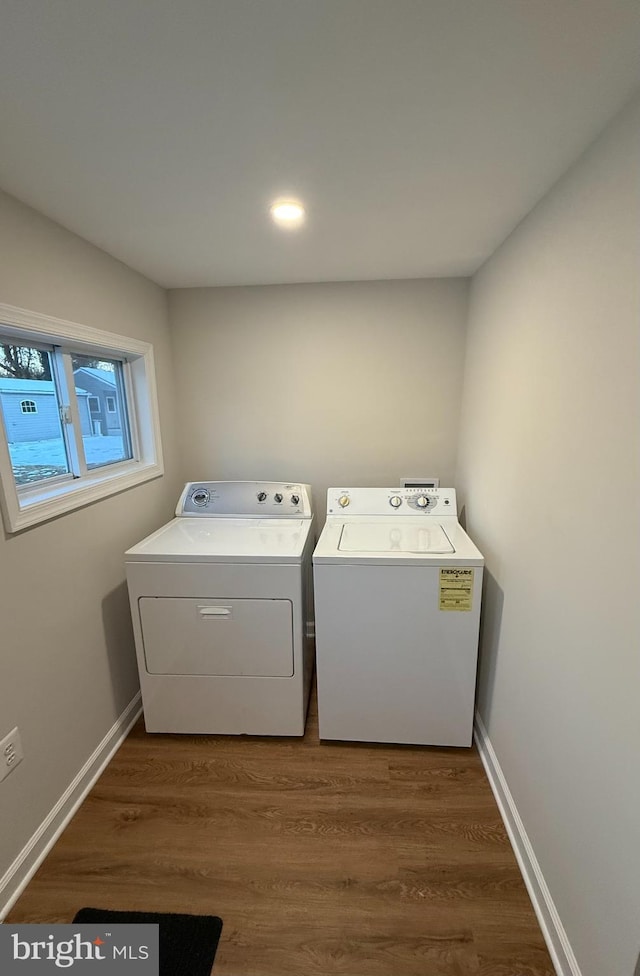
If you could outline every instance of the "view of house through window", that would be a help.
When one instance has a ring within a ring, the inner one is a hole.
[[[0,404],[16,486],[29,486],[53,479],[80,477],[83,472],[132,458],[133,454],[126,403],[123,369],[123,361],[78,355],[56,346],[34,346],[12,343],[10,338],[0,338]]]
[[[82,428],[82,436],[87,468],[92,469],[102,465],[131,458],[132,454],[123,383],[122,362],[113,359],[109,360],[73,355],[72,362],[78,400],[80,406],[84,393],[92,402]]]

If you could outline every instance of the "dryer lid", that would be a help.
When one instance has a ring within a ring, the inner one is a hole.
[[[422,553],[426,554],[453,553],[455,550],[442,526],[437,523],[409,523],[400,520],[371,522],[348,522],[343,525],[338,547],[339,552],[365,552],[388,553],[391,557],[395,553]]]

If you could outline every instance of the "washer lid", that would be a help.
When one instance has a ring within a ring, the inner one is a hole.
[[[343,526],[339,541],[338,550],[342,552],[413,553],[453,553],[455,550],[442,526],[436,523],[407,524],[398,520],[391,522],[348,522]]]
[[[313,556],[314,566],[329,565],[348,567],[378,566],[387,568],[404,566],[445,567],[460,566],[471,567],[484,565],[483,556],[460,525],[455,516],[429,519],[411,517],[399,519],[386,517],[348,518],[329,515],[318,540]],[[430,530],[429,538],[417,530]],[[392,534],[393,530],[400,530],[400,535]],[[441,543],[444,551],[438,551]]]
[[[300,561],[313,519],[274,519],[231,518],[217,519],[190,518],[185,516],[174,519],[125,553],[128,562],[296,562]]]

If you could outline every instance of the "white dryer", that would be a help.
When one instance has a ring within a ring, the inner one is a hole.
[[[320,738],[331,739],[458,746],[470,746],[472,737],[482,579],[484,559],[458,522],[454,489],[416,489],[353,488],[328,490],[327,519],[313,556],[316,629],[316,660]]]
[[[303,736],[313,665],[313,643],[309,636],[313,621],[312,579],[313,521],[310,487],[302,484],[251,482],[199,482],[186,485],[176,508],[176,518],[126,552],[126,568],[146,728],[148,732],[209,733]]]

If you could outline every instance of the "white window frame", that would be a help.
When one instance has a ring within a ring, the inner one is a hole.
[[[117,412],[116,405],[116,400],[115,396],[109,395],[105,395],[106,407],[106,412],[114,414]]]
[[[20,402],[21,413],[24,415],[36,415],[38,412],[37,406],[37,402],[32,399],[25,399]]]
[[[81,477],[19,486],[15,482],[3,417],[0,410],[0,504],[7,532],[16,532],[158,477],[164,473],[153,353],[152,344],[39,313],[0,303],[0,332],[27,345],[33,343],[71,347],[73,352],[121,359],[134,458],[84,471]]]

